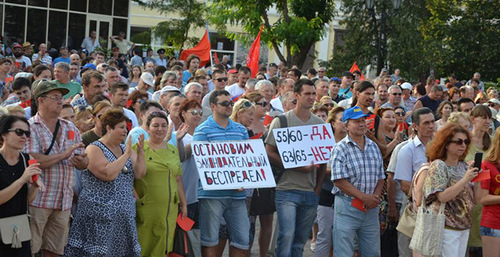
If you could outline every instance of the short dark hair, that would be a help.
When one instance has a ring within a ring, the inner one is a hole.
[[[147,118],[146,125],[148,127],[150,126],[152,119],[157,118],[162,118],[166,120],[167,124],[169,123],[167,116],[164,112],[156,111],[150,113]]]
[[[218,69],[220,70],[214,70],[212,73],[212,77],[213,77],[218,74],[224,74],[225,73],[224,70]]]
[[[459,112],[463,111],[461,109],[461,104],[470,102],[471,103],[474,105],[475,105],[474,101],[472,99],[468,98],[461,98],[458,102],[458,110]]]
[[[152,100],[148,100],[140,104],[139,109],[140,113],[144,113],[151,107],[156,107],[162,110],[163,110],[163,108],[158,102],[150,101]]]
[[[242,66],[240,69],[239,67],[238,74],[243,73],[247,74],[251,74],[251,72],[250,68],[246,66]]]
[[[125,83],[121,82],[112,82],[110,86],[110,91],[112,95],[115,94],[118,89],[121,89],[121,91],[126,90],[128,91],[129,87],[130,86]]]
[[[81,81],[83,87],[84,85],[86,86],[90,85],[92,77],[98,80],[100,82],[102,82],[104,78],[100,72],[96,71],[92,70],[94,71],[87,72],[84,74]]]
[[[316,69],[312,68],[311,68],[309,69],[308,69],[307,73],[309,73],[313,75],[317,75],[317,73]]]
[[[271,68],[269,67],[273,67],[278,68],[278,65],[275,63],[269,63],[268,67]]]
[[[365,80],[361,82],[360,82],[355,89],[358,92],[363,92],[370,88],[373,88],[375,91],[375,86],[369,81]]]
[[[296,77],[300,78],[302,74],[303,73],[299,70],[295,68],[293,68],[289,70],[289,72],[292,71]]]
[[[426,107],[423,107],[413,111],[412,116],[412,122],[417,125],[419,125],[420,121],[421,115],[425,115],[430,113],[433,114],[432,110],[430,108]]]
[[[218,96],[222,95],[226,96],[230,96],[230,93],[228,91],[224,90],[215,90],[210,96],[209,100],[210,104],[216,104]]]
[[[294,85],[294,92],[297,93],[301,93],[304,85],[309,85],[315,87],[314,82],[308,79],[299,79]]]
[[[121,108],[115,108],[107,111],[100,118],[102,126],[102,132],[104,136],[107,132],[106,127],[110,126],[113,130],[117,124],[124,121],[128,121],[128,119]]]
[[[24,87],[27,87],[31,89],[31,81],[28,79],[23,77],[19,77],[15,79],[14,80],[12,84],[12,90],[14,91],[19,90]]]
[[[153,75],[156,75],[165,73],[167,70],[168,69],[164,66],[160,65],[158,66],[154,69],[154,73],[156,73]]]
[[[26,118],[13,115],[5,115],[1,117],[0,118],[0,135],[4,135],[4,134],[9,132],[8,130],[12,128],[13,123],[18,122],[16,121],[21,121],[27,124],[29,130],[30,126]]]

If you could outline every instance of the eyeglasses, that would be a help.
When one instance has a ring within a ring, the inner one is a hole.
[[[224,107],[234,106],[234,102],[230,101],[223,101],[225,102],[221,102],[215,103],[219,105],[220,105]]]
[[[25,137],[30,137],[31,132],[28,129],[28,131],[18,128],[16,129],[10,129],[7,131],[11,132],[15,132],[16,135],[20,137],[24,134],[25,135],[27,136]]]
[[[65,98],[62,97],[54,96],[42,96],[45,98],[49,98],[57,102],[61,101]]]
[[[403,116],[406,114],[403,112],[396,112],[394,113],[398,116]]]
[[[140,104],[141,104],[147,101],[146,99],[139,99],[136,101]]]
[[[229,79],[226,77],[221,77],[223,78],[219,78],[215,79],[219,82],[226,81]]]
[[[256,102],[258,103],[255,103],[255,105],[259,105],[263,107],[264,108],[268,106],[266,105],[270,104],[268,102],[264,102],[260,103]]]
[[[452,140],[449,142],[456,144],[461,145],[465,143],[465,145],[467,145],[471,142],[470,141],[469,139],[461,140],[463,139],[459,139],[457,140]]]
[[[197,115],[200,114],[198,115],[203,116],[203,111],[201,110],[192,110],[188,112],[191,113],[193,115]]]
[[[497,105],[494,103],[489,103],[488,106],[490,107],[494,107]]]
[[[335,105],[332,103],[327,103],[323,104],[325,107],[332,107]]]
[[[401,93],[391,93],[392,95],[396,96],[400,96],[403,94]]]

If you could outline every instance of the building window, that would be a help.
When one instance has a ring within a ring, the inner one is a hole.
[[[135,27],[131,26],[130,31],[131,37],[130,35],[130,40],[135,43],[137,44],[150,45],[151,43],[151,29],[146,27]]]
[[[26,8],[7,5],[5,6],[4,21],[5,19],[4,29],[4,37],[10,44],[14,42],[20,42],[20,43],[24,41],[24,36],[25,20]]]
[[[87,0],[71,0],[70,5],[70,10],[75,11],[86,12],[87,10]]]
[[[114,0],[114,16],[117,16],[128,17],[129,11],[129,0]]]
[[[68,8],[68,1],[66,0],[51,0],[50,3],[50,8],[53,8],[67,10]]]
[[[48,34],[49,36],[48,38],[51,43],[51,46],[56,49],[58,49],[62,46],[66,46],[66,33],[67,15],[68,13],[66,12],[50,11],[49,16],[49,30]]]
[[[120,31],[121,32],[125,32],[125,38],[130,38],[127,34],[127,21],[126,19],[122,19],[114,18],[113,21],[113,35],[118,35]]]
[[[85,15],[70,13],[69,20],[68,44],[69,49],[80,49],[80,46],[83,40],[86,36],[89,36],[85,33],[86,23],[86,15]]]
[[[46,31],[47,15],[47,11],[45,10],[30,8],[28,11],[28,18],[27,31],[26,40],[37,46],[41,43],[44,43],[46,40],[46,35],[47,29]]]
[[[48,1],[46,0],[29,0],[28,3],[28,5],[32,6],[47,7],[48,3]]]
[[[92,13],[110,15],[112,15],[112,1],[114,0],[89,0],[89,12]]]
[[[24,4],[22,5],[26,4],[26,0],[6,0],[6,2],[11,3],[20,4]]]

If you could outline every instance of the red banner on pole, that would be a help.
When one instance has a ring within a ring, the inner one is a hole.
[[[356,63],[355,61],[350,69],[350,72],[353,73],[355,71],[359,71],[361,75],[360,76],[360,80],[364,80],[365,78],[363,74]]]
[[[180,60],[187,60],[188,56],[192,54],[193,54],[197,55],[200,59],[200,66],[198,67],[203,67],[204,65],[210,61],[210,53],[211,47],[208,34],[208,28],[200,41],[195,47],[188,49],[183,50],[180,55]]]
[[[264,26],[262,25],[259,32],[250,49],[249,54],[246,61],[246,66],[250,68],[251,72],[251,77],[254,78],[258,72],[259,67],[260,47],[260,37],[262,30]]]

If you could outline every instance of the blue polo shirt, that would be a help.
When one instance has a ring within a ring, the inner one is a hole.
[[[247,130],[244,126],[231,120],[229,122],[226,128],[224,128],[214,121],[213,116],[209,116],[206,121],[201,124],[195,129],[193,137],[193,141],[211,141],[234,140],[248,140],[249,138]],[[235,190],[213,190],[207,191],[202,189],[201,182],[199,182],[198,189],[198,199],[207,198],[214,199],[221,198],[242,199],[246,199],[246,195],[245,191],[239,192]]]

